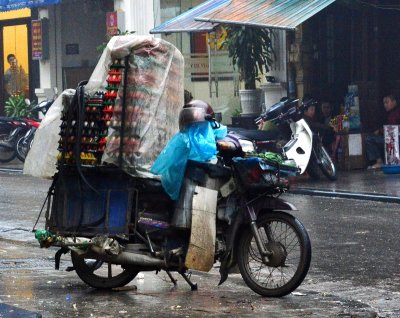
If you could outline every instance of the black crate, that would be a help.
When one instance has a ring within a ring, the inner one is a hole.
[[[75,169],[68,169],[58,174],[55,183],[53,198],[51,208],[51,212],[47,220],[47,229],[60,235],[94,236],[95,235],[107,235],[111,236],[125,234],[129,234],[129,230],[137,196],[137,191],[134,187],[130,177],[122,172],[115,171],[102,171],[98,169],[87,170],[83,173],[85,181]]]

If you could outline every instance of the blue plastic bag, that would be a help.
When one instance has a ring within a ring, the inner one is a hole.
[[[171,139],[162,151],[153,164],[150,171],[154,174],[161,176],[161,182],[164,189],[173,200],[177,200],[179,196],[180,190],[183,180],[187,161],[189,157],[190,147],[189,139],[187,134],[179,132]]]
[[[163,188],[173,200],[178,200],[183,181],[187,162],[189,159],[196,161],[205,162],[216,158],[217,149],[215,140],[225,138],[227,131],[226,126],[220,125],[219,128],[213,129],[210,122],[191,123],[183,132],[177,133],[168,143],[153,164],[150,171],[154,174],[160,175]]]

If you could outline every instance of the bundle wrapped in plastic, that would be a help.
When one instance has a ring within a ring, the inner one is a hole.
[[[109,42],[87,84],[84,88],[87,97],[95,96],[99,91],[105,92],[114,81],[110,74],[110,67],[114,65],[116,60],[125,62],[126,77],[123,71],[117,80],[121,82],[117,91],[106,92],[115,94],[110,118],[107,123],[108,131],[104,152],[101,158],[101,163],[113,163],[132,175],[151,175],[148,172],[153,162],[171,137],[178,131],[178,116],[183,103],[183,78],[184,62],[182,54],[169,42],[149,36],[124,35],[113,37]],[[67,108],[64,99],[59,99],[52,106],[43,121],[37,133],[30,153],[27,158],[24,173],[40,177],[49,178],[56,172],[58,149],[58,145],[62,112]],[[43,159],[44,152],[48,155]]]
[[[35,135],[32,146],[25,160],[23,173],[42,178],[51,178],[56,173],[57,169],[56,163],[57,163],[58,148],[60,136],[59,136],[61,121],[61,114],[63,110],[72,100],[75,93],[75,89],[68,89],[63,92],[54,102],[49,109],[36,132]]]
[[[112,116],[105,150],[102,160],[103,162],[120,164],[121,138],[123,138],[122,157],[122,168],[129,173],[140,174],[146,172],[169,140],[178,131],[178,115],[183,103],[183,78],[184,62],[181,53],[170,43],[163,40],[150,37],[134,37],[124,45],[127,38],[123,37],[119,38],[117,48],[111,52],[111,59],[120,58],[130,53],[126,87],[125,116],[125,123],[122,122],[123,84],[119,89]]]

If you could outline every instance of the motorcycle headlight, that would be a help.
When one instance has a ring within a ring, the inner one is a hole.
[[[255,148],[253,143],[251,141],[245,140],[240,139],[239,141],[243,152],[246,153],[248,153],[255,152]]]

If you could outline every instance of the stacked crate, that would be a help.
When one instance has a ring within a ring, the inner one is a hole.
[[[120,60],[115,60],[111,66],[108,73],[106,91],[96,93],[92,96],[86,96],[83,98],[84,110],[80,111],[77,105],[72,105],[68,108],[64,109],[61,120],[62,120],[60,135],[59,148],[60,154],[58,158],[58,163],[72,164],[76,162],[75,154],[76,154],[77,141],[80,137],[79,150],[80,161],[82,165],[89,166],[94,166],[99,165],[107,143],[108,128],[110,127],[115,105],[115,100],[118,94],[118,90],[121,83],[122,73],[124,67]],[[78,115],[79,111],[83,114],[82,118]],[[79,124],[78,120],[82,121]]]

